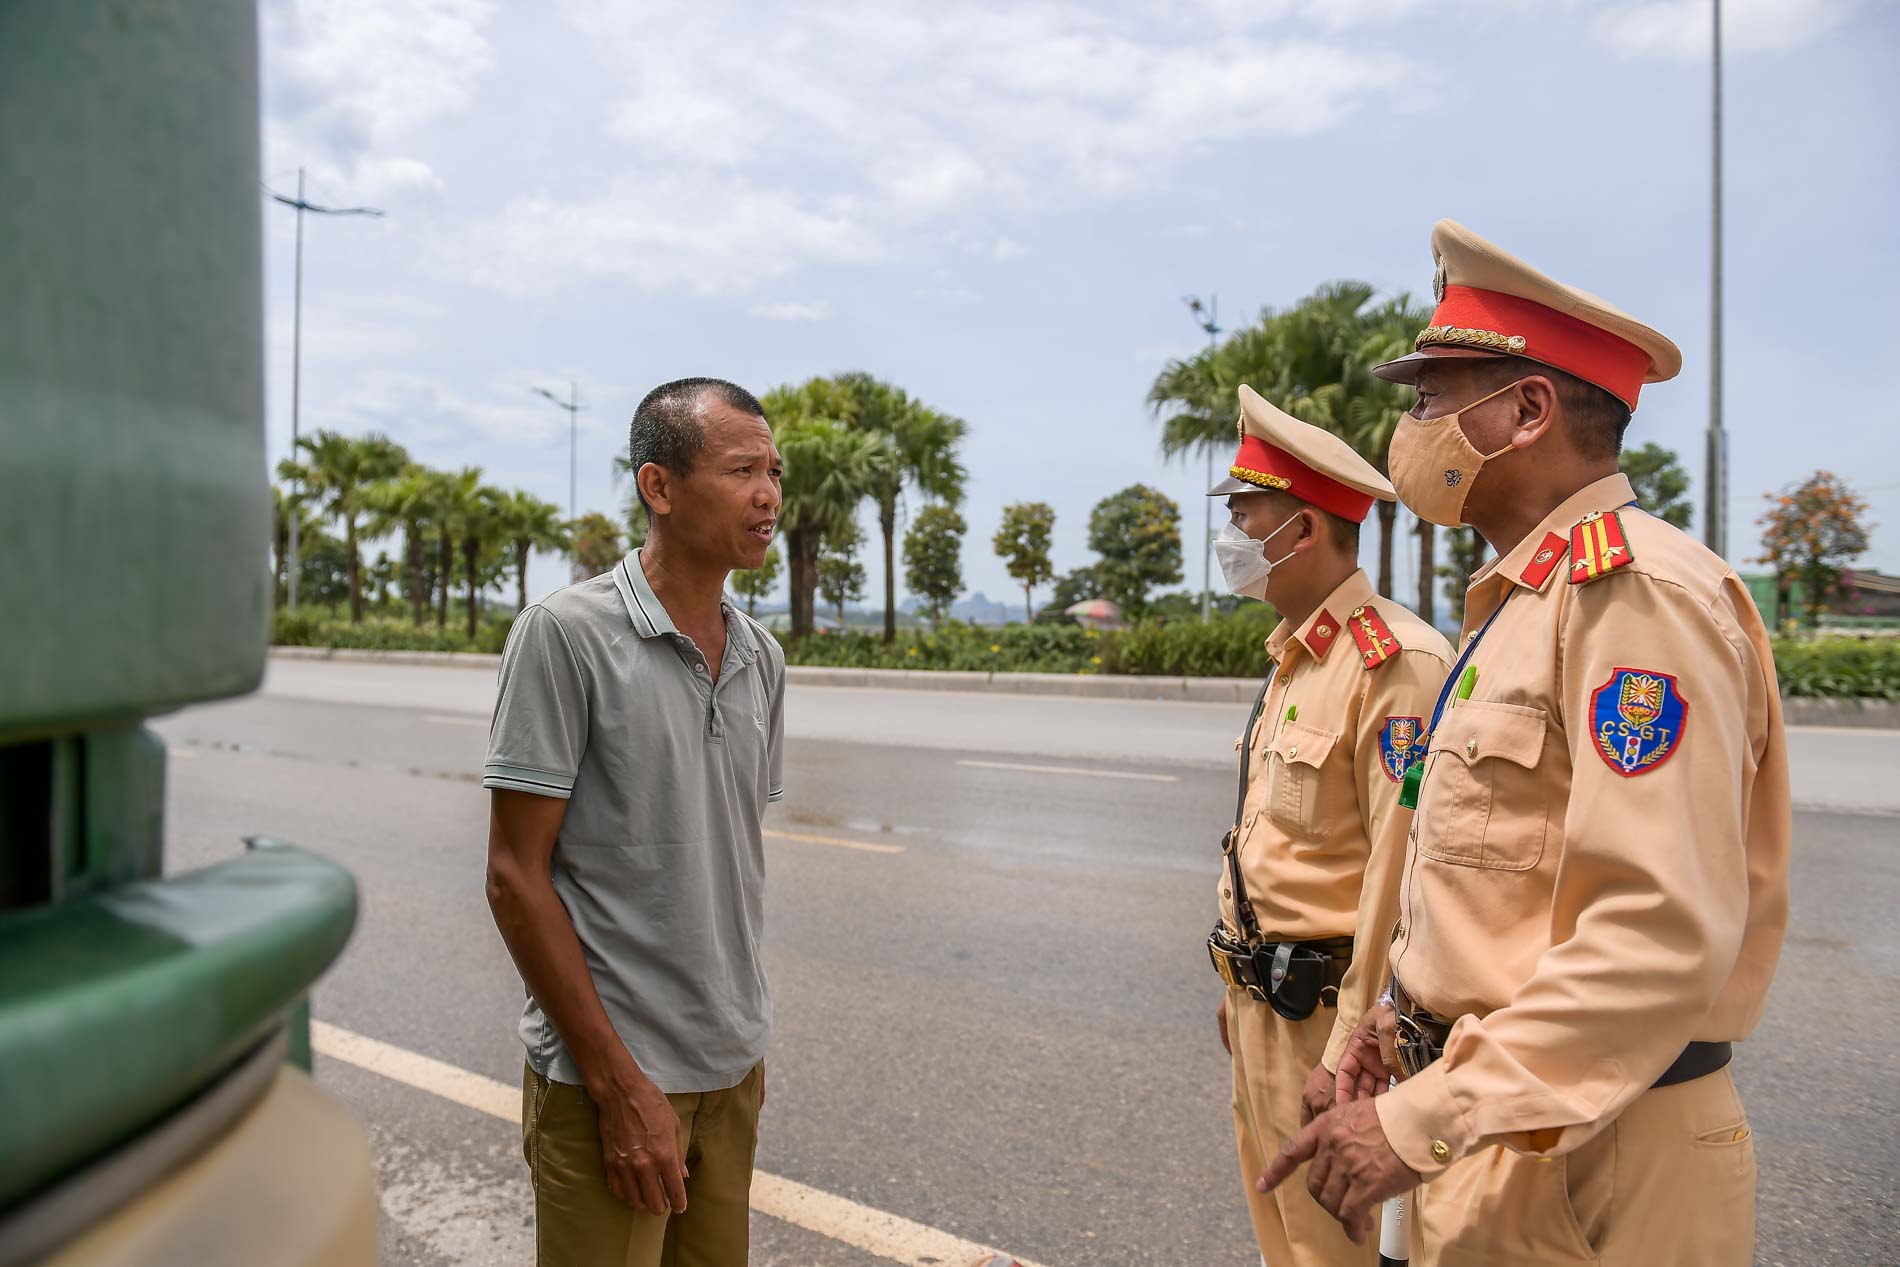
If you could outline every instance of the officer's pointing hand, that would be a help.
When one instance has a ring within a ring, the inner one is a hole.
[[[1369,1234],[1383,1200],[1415,1188],[1421,1180],[1388,1145],[1373,1102],[1369,1099],[1346,1104],[1313,1120],[1281,1149],[1256,1184],[1259,1192],[1271,1192],[1302,1164],[1311,1160],[1306,1185],[1318,1203],[1341,1222],[1349,1238],[1358,1244]]]

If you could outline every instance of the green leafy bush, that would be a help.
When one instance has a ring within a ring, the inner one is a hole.
[[[1900,638],[1863,639],[1838,637],[1813,639],[1779,638],[1774,641],[1774,652],[1782,693],[1796,697],[1900,699]]]
[[[438,630],[432,622],[419,626],[405,619],[369,615],[359,626],[317,610],[305,609],[294,614],[280,609],[274,614],[272,643],[281,646],[308,646],[381,651],[500,652],[514,615],[510,612],[481,624],[473,643],[466,635],[465,619],[451,619],[446,629]]]
[[[1264,606],[1231,615],[1215,617],[1204,625],[1197,620],[1180,620],[1161,625],[1142,623],[1116,636],[1112,656],[1105,656],[1109,672],[1146,675],[1191,676],[1262,677],[1268,663],[1263,644],[1276,622]]]
[[[1016,672],[1085,673],[1102,672],[1105,637],[1072,625],[1011,625],[990,629],[952,622],[930,631],[902,631],[894,643],[885,644],[880,633],[851,631],[816,635],[794,644],[781,634],[791,664],[831,667]]]

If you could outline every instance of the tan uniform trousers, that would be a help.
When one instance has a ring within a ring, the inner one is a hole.
[[[1460,1160],[1418,1192],[1412,1238],[1412,1267],[1532,1267],[1544,1264],[1599,1264],[1605,1267],[1747,1267],[1754,1259],[1756,1165],[1751,1132],[1728,1068],[1695,1080],[1643,1093],[1599,1134],[1568,1154],[1543,1159],[1493,1145]]]
[[[748,1258],[749,1200],[764,1074],[760,1064],[738,1086],[722,1091],[667,1096],[683,1127],[687,1143],[687,1209],[683,1214],[663,1216],[633,1209],[608,1189],[595,1106],[581,1087],[547,1080],[528,1068],[524,1072],[523,1139],[534,1191],[538,1267],[743,1267]]]
[[[1301,1096],[1308,1075],[1322,1057],[1336,1017],[1334,1008],[1322,1007],[1304,1021],[1290,1022],[1242,990],[1229,990],[1229,1034],[1233,1055],[1233,1104],[1242,1184],[1262,1256],[1268,1267],[1377,1267],[1376,1236],[1360,1247],[1352,1244],[1339,1224],[1309,1195],[1304,1166],[1271,1194],[1259,1194],[1254,1185],[1271,1158],[1300,1130]]]

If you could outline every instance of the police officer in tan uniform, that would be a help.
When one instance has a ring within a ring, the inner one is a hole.
[[[1338,437],[1292,418],[1243,385],[1240,447],[1227,478],[1208,494],[1226,497],[1232,518],[1215,543],[1230,589],[1272,603],[1284,618],[1265,645],[1273,662],[1245,733],[1239,803],[1219,887],[1221,919],[1210,941],[1210,957],[1228,988],[1220,1004],[1221,1033],[1234,1059],[1233,1101],[1242,1180],[1263,1258],[1272,1267],[1324,1267],[1377,1262],[1369,1247],[1356,1246],[1304,1191],[1259,1194],[1252,1183],[1275,1150],[1313,1112],[1331,1107],[1338,1057],[1358,1020],[1383,987],[1409,813],[1398,808],[1399,789],[1451,657],[1446,640],[1404,607],[1378,596],[1357,563],[1359,527],[1376,499],[1393,500],[1392,486]]]
[[[1676,528],[1637,509],[1617,454],[1641,385],[1674,377],[1681,355],[1667,338],[1595,297],[1556,282],[1449,220],[1433,229],[1439,307],[1412,354],[1378,370],[1416,386],[1419,400],[1392,440],[1391,468],[1400,497],[1426,520],[1474,525],[1500,554],[1469,587],[1465,648],[1428,730],[1393,957],[1392,1002],[1374,1008],[1353,1036],[1340,1070],[1340,1104],[1290,1142],[1261,1181],[1271,1187],[1310,1156],[1309,1189],[1357,1233],[1381,1200],[1421,1181],[1412,1238],[1414,1263],[1744,1267],[1753,1260],[1755,1164],[1749,1127],[1727,1064],[1759,1019],[1786,930],[1791,809],[1779,694],[1767,629],[1730,565]],[[1390,1073],[1406,1079],[1374,1100]]]

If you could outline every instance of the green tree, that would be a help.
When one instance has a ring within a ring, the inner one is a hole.
[[[756,616],[757,602],[768,595],[776,584],[782,568],[782,556],[778,546],[775,542],[770,547],[760,567],[756,569],[733,572],[731,581],[734,591],[746,599],[747,615]]]
[[[1145,612],[1149,592],[1157,586],[1177,583],[1183,578],[1179,505],[1152,486],[1135,484],[1099,502],[1090,516],[1089,545],[1101,558],[1095,569],[1102,595],[1116,602],[1133,618]]]
[[[823,540],[842,520],[855,517],[859,504],[876,489],[888,487],[894,455],[884,436],[850,427],[844,420],[852,404],[849,395],[828,379],[815,378],[800,386],[777,388],[761,399],[784,461],[779,527],[784,537],[788,562],[792,637],[803,638],[812,631],[818,578],[817,563]]]
[[[846,372],[833,381],[846,397],[839,411],[854,429],[885,437],[890,457],[870,495],[877,503],[883,543],[885,608],[884,641],[893,641],[896,629],[895,546],[899,503],[906,488],[955,508],[961,504],[967,473],[959,461],[958,450],[969,429],[964,421],[921,405],[900,388],[862,372]]]
[[[1015,503],[1005,507],[1001,524],[993,539],[993,547],[997,555],[1006,561],[1007,573],[1024,585],[1026,620],[1034,621],[1033,588],[1054,579],[1054,569],[1050,558],[1055,512],[1046,502]]]
[[[365,504],[370,513],[368,532],[372,537],[383,537],[400,527],[404,540],[404,556],[412,622],[422,625],[431,585],[425,583],[425,571],[432,578],[435,570],[427,567],[432,515],[442,475],[418,464],[409,463],[395,476],[374,486],[366,493]]]
[[[1373,287],[1361,281],[1327,283],[1287,311],[1264,309],[1256,323],[1237,331],[1216,347],[1167,364],[1149,389],[1148,402],[1161,424],[1164,456],[1210,453],[1219,461],[1230,456],[1236,443],[1237,388],[1244,383],[1293,416],[1341,436],[1382,473],[1387,473],[1387,450],[1398,419],[1411,404],[1411,389],[1373,377],[1371,367],[1407,352],[1418,329],[1429,321],[1429,310],[1414,305],[1405,294],[1375,304]],[[1378,590],[1391,594],[1396,504],[1380,501]],[[1430,566],[1421,585],[1425,609],[1430,610]],[[1421,554],[1429,558],[1434,544],[1428,531],[1421,539]]]
[[[347,554],[342,540],[322,528],[320,522],[313,522],[307,536],[300,526],[298,569],[300,602],[324,606],[334,616],[349,597]]]
[[[864,537],[854,517],[840,521],[825,537],[817,563],[818,591],[821,597],[835,608],[839,625],[845,625],[847,603],[862,601],[867,580],[864,566],[857,560],[864,543]]]
[[[582,573],[587,577],[597,576],[610,570],[628,551],[622,526],[604,514],[589,511],[568,524],[567,529],[576,563]]]
[[[1045,616],[1052,612],[1063,613],[1074,604],[1101,596],[1102,588],[1097,565],[1090,564],[1078,567],[1055,578],[1053,590],[1048,606],[1042,611]]]
[[[274,607],[281,608],[287,603],[288,547],[292,518],[296,518],[302,556],[302,541],[321,529],[321,521],[309,511],[306,495],[288,490],[278,484],[271,488],[273,508],[273,529],[272,542]],[[302,570],[300,566],[299,577],[301,590]]]
[[[376,558],[369,566],[367,572],[368,590],[372,596],[371,601],[379,614],[383,613],[388,605],[391,587],[396,583],[400,573],[399,567],[386,551],[378,551]]]
[[[1690,478],[1674,451],[1652,442],[1635,449],[1625,450],[1620,459],[1621,468],[1630,480],[1641,508],[1680,529],[1689,529],[1693,516],[1693,503],[1688,494],[1691,484]]]
[[[946,505],[935,504],[924,507],[914,518],[904,538],[907,587],[920,601],[932,622],[941,622],[963,589],[960,558],[962,538],[967,529],[964,519],[956,510]]]
[[[1464,620],[1466,595],[1471,579],[1483,565],[1487,550],[1486,541],[1473,529],[1467,526],[1450,529],[1447,537],[1446,562],[1438,567],[1437,574],[1442,580],[1444,593],[1453,619],[1462,625]]]
[[[298,439],[297,444],[305,459],[288,458],[279,464],[279,477],[307,488],[326,514],[343,526],[352,624],[360,622],[363,616],[359,527],[368,508],[364,500],[373,486],[396,476],[409,461],[404,448],[377,432],[357,438],[326,429]]]
[[[527,606],[526,568],[531,550],[567,551],[572,543],[558,506],[524,491],[517,490],[500,496],[496,504],[497,528],[502,539],[510,546],[517,585],[518,612]]]
[[[1863,522],[1869,504],[1854,495],[1835,474],[1819,470],[1805,480],[1765,496],[1771,506],[1758,522],[1764,529],[1762,562],[1772,566],[1777,579],[1777,615],[1787,612],[1789,591],[1795,578],[1803,583],[1807,605],[1806,624],[1815,627],[1823,607],[1838,585],[1843,567],[1868,549],[1870,527]]]

